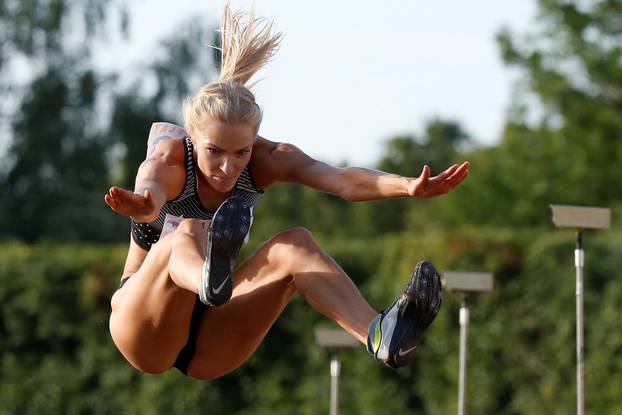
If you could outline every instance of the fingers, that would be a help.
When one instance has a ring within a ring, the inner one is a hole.
[[[137,207],[137,205],[144,204],[144,200],[142,196],[136,195],[132,192],[118,187],[111,187],[108,192],[104,197],[104,200],[107,205],[116,212],[127,215]]]
[[[443,180],[455,173],[455,172],[458,168],[458,164],[454,164],[444,171],[438,175],[433,178],[439,181]]]
[[[115,206],[114,202],[112,198],[109,194],[107,194],[104,196],[104,200],[107,205],[112,209],[115,210]]]
[[[116,197],[117,192],[113,186],[104,197],[104,200],[107,205],[112,209],[116,211],[118,210],[119,206],[119,201],[117,195]]]
[[[430,177],[430,169],[428,165],[424,165],[422,172],[419,178],[420,180],[420,184],[425,187],[425,186],[428,182]]]
[[[412,196],[425,197],[423,198],[437,196],[451,192],[457,186],[468,176],[469,162],[466,161],[459,165],[455,164],[436,176],[430,178],[430,169],[428,165],[425,165],[419,178],[413,181],[412,189],[409,188],[409,194]]]
[[[128,204],[137,205],[144,204],[144,196],[136,194],[134,192],[118,187],[114,187],[109,190],[111,195],[118,203],[123,204]]]
[[[459,185],[468,175],[469,162],[463,162],[460,166],[456,168],[452,175],[447,178],[447,182],[452,189]]]
[[[454,164],[440,174],[430,179],[433,186],[429,190],[430,195],[433,196],[448,193],[452,191],[456,187],[468,176],[469,162],[464,162],[460,165]]]
[[[104,199],[106,199],[110,202],[109,205],[117,207],[122,203],[123,199],[122,193],[119,191],[120,189],[115,187],[111,187],[113,188],[110,188],[106,198]]]
[[[452,180],[456,177],[463,174],[465,170],[468,170],[469,162],[465,162],[460,165],[454,164],[441,173],[436,176],[432,177],[432,180],[439,182],[447,182],[448,180]]]

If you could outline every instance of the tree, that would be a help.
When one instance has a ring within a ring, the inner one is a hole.
[[[5,62],[5,73],[11,73],[13,59],[6,52],[14,51],[31,65],[33,78],[18,86],[0,80],[0,88],[13,90],[8,100],[16,105],[0,122],[11,134],[9,153],[1,177],[0,223],[4,236],[32,242],[44,239],[93,241],[125,240],[128,221],[111,213],[103,202],[103,195],[113,179],[119,184],[133,189],[133,179],[139,164],[144,159],[147,135],[152,122],[163,120],[179,121],[179,109],[184,96],[214,75],[213,55],[205,45],[204,23],[198,19],[188,22],[163,44],[140,73],[124,74],[124,80],[135,77],[130,89],[119,90],[116,74],[102,75],[89,59],[94,39],[104,33],[105,18],[117,4],[107,0],[86,3],[66,1],[9,3],[0,8],[0,21],[7,22],[8,30],[2,32],[6,41],[0,52],[0,63]],[[86,41],[75,46],[75,37],[81,34]],[[124,17],[119,31],[127,28],[128,20]],[[11,19],[21,21],[23,25],[15,25]]]
[[[11,218],[5,228],[11,235],[18,235],[26,241],[33,242],[43,235],[71,239],[88,234],[97,235],[102,229],[101,217],[97,216],[99,199],[97,192],[105,186],[106,182],[104,157],[105,141],[92,126],[96,115],[95,100],[97,89],[94,73],[88,70],[69,71],[64,65],[60,67],[50,67],[33,82],[29,93],[24,97],[18,114],[13,121],[14,140],[10,150],[16,161],[2,186],[11,196],[3,200],[4,207]],[[76,80],[67,75],[80,75]]]
[[[0,89],[3,93],[3,107],[0,113],[0,130],[9,132],[11,136],[8,155],[0,172],[2,229],[7,232],[4,236],[18,237],[31,242],[45,235],[61,238],[102,234],[96,230],[107,229],[98,217],[93,192],[103,184],[105,168],[105,144],[97,126],[97,99],[100,88],[105,83],[88,60],[91,42],[100,36],[115,3],[108,0],[82,2],[62,0],[46,1],[35,0],[31,2],[6,1],[0,5],[0,19],[3,29],[0,34]],[[123,5],[118,5],[122,15],[122,30],[127,27],[127,14]],[[79,38],[83,41],[76,45],[75,38]],[[26,61],[27,72],[22,69]]]
[[[540,0],[538,4],[540,13],[539,23],[525,36],[520,37],[505,29],[498,37],[504,60],[509,65],[519,67],[523,73],[522,90],[518,90],[515,98],[516,102],[499,149],[491,154],[497,161],[515,159],[513,169],[506,174],[500,185],[513,186],[519,179],[523,182],[513,192],[522,203],[533,207],[525,210],[518,220],[523,223],[540,223],[546,219],[543,212],[549,202],[595,205],[610,205],[619,203],[618,170],[617,165],[622,156],[622,41],[622,22],[618,17],[622,11],[622,1],[577,2],[557,0]],[[528,104],[529,98],[535,96],[540,104],[540,115]]]

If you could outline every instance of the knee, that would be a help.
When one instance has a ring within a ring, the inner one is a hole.
[[[301,227],[297,227],[280,232],[269,241],[269,246],[270,256],[281,263],[291,266],[303,256],[316,255],[320,253],[321,249],[315,240],[312,234],[308,229]]]
[[[175,230],[173,234],[173,244],[180,239],[189,237],[196,238],[197,235],[206,234],[205,222],[200,220],[194,219],[183,219],[179,224]]]
[[[274,237],[274,242],[289,248],[300,249],[311,251],[319,250],[319,247],[311,231],[303,227],[296,227],[281,232]]]
[[[203,243],[205,240],[207,235],[206,226],[206,222],[204,221],[193,219],[183,219],[178,225],[175,230],[165,237],[169,237],[169,242],[172,254],[179,247],[187,246],[189,242],[194,243]],[[171,255],[172,260],[175,255]]]

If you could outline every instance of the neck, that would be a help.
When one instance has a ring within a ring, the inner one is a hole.
[[[197,193],[200,201],[203,206],[209,210],[215,211],[227,198],[233,195],[235,187],[228,191],[224,192],[219,191],[209,184],[209,183],[203,174],[200,171],[198,175],[197,189]]]

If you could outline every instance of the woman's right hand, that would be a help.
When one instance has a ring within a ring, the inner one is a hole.
[[[130,217],[137,222],[148,222],[153,221],[157,217],[156,210],[156,205],[151,191],[147,190],[141,195],[119,187],[111,187],[104,198],[106,204],[114,211],[122,215]]]

